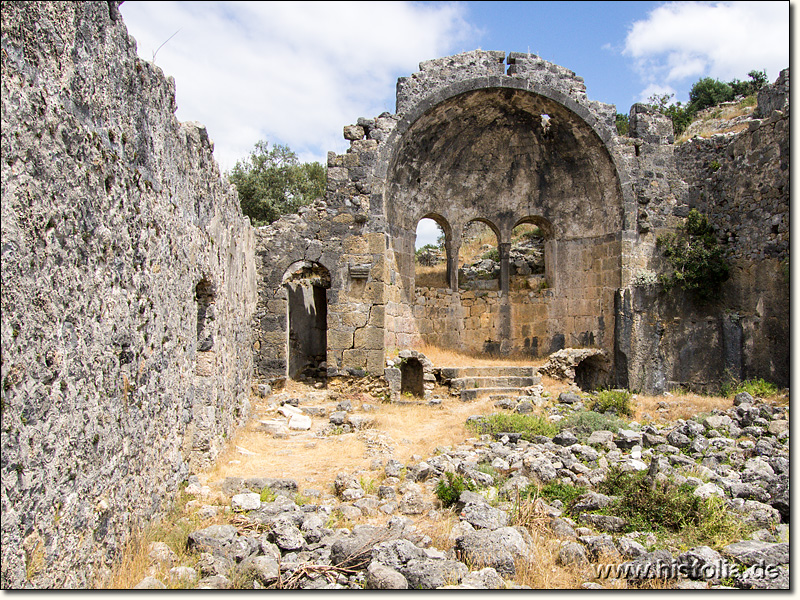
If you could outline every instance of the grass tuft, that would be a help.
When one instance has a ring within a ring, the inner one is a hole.
[[[591,410],[604,413],[612,410],[616,415],[633,416],[632,395],[628,390],[601,390],[593,400],[590,405]]]
[[[495,413],[477,420],[468,421],[467,427],[478,434],[520,433],[522,438],[532,442],[536,436],[544,436],[551,437],[558,433],[559,428],[553,423],[538,415],[531,415],[500,413]]]

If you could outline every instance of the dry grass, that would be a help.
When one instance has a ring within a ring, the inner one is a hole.
[[[498,241],[497,237],[490,227],[481,222],[474,221],[469,223],[465,229],[469,228],[469,236],[462,245],[459,251],[459,269],[465,265],[474,263],[481,258],[483,254],[487,251],[483,246],[489,246],[497,251],[498,245]]]
[[[95,587],[102,589],[131,589],[149,575],[154,577],[165,583],[170,589],[182,589],[195,585],[194,581],[170,579],[169,570],[173,565],[154,562],[149,554],[150,544],[157,541],[166,543],[175,554],[174,565],[192,566],[196,563],[196,557],[188,549],[188,536],[193,531],[216,524],[227,523],[224,513],[220,511],[217,516],[202,519],[186,506],[190,497],[182,491],[176,495],[171,509],[158,520],[152,522],[142,528],[135,529],[123,548],[118,560],[107,574],[96,582]]]
[[[493,356],[481,353],[470,353],[451,350],[429,345],[422,345],[415,349],[425,355],[437,367],[474,367],[497,366],[540,366],[546,362],[546,358],[536,358],[523,354],[503,356]]]
[[[733,398],[721,396],[707,396],[691,393],[677,393],[671,396],[656,396],[638,395],[634,402],[634,419],[640,422],[649,420],[659,422],[674,421],[678,419],[688,419],[705,414],[710,414],[714,409],[725,410],[733,406]],[[788,406],[788,398],[783,394],[778,394],[761,400],[765,403],[777,406]],[[660,403],[666,403],[667,409],[662,411],[658,410]],[[645,419],[644,415],[649,415],[650,419]]]
[[[415,285],[418,289],[420,287],[437,288],[449,288],[446,275],[447,267],[446,263],[442,263],[432,266],[425,266],[416,264],[415,269]]]
[[[427,456],[438,446],[459,445],[471,435],[464,426],[467,416],[491,409],[489,399],[468,404],[442,393],[444,397],[441,406],[433,407],[422,402],[405,404],[379,403],[374,411],[375,427],[357,432],[318,437],[315,433],[327,423],[327,419],[315,418],[312,430],[308,432],[292,432],[287,438],[277,438],[258,429],[258,419],[268,416],[273,417],[268,399],[251,398],[257,417],[237,432],[212,469],[197,476],[205,483],[212,483],[228,477],[270,477],[295,479],[301,489],[313,488],[327,492],[337,472],[369,471],[374,458],[389,459],[388,451],[382,454],[377,448],[383,447],[391,451],[392,458],[408,463],[413,455]],[[293,393],[300,396],[312,389],[292,381]],[[335,409],[336,401],[319,404],[328,408],[328,414]]]
[[[737,133],[747,129],[747,123],[737,123],[730,126],[727,121],[752,114],[757,102],[755,96],[750,96],[735,104],[723,106],[712,107],[700,112],[696,118],[676,140],[676,144],[681,144],[695,136],[706,138],[716,134],[725,133]]]
[[[395,445],[394,458],[403,462],[408,462],[414,454],[424,457],[433,455],[435,448],[442,446],[457,446],[473,435],[465,427],[466,419],[471,415],[492,411],[492,402],[488,399],[466,403],[455,397],[450,396],[445,398],[439,407],[429,407],[422,403],[405,405],[395,404],[382,405],[378,417],[377,428],[390,433]]]
[[[228,477],[256,477],[289,478],[297,480],[300,486],[324,490],[328,489],[336,472],[343,470],[354,470],[368,468],[370,460],[365,457],[366,446],[356,433],[347,433],[320,438],[311,432],[295,432],[287,438],[278,438],[257,429],[257,423],[250,423],[236,434],[228,448],[218,459],[213,470],[197,475],[205,483],[212,483]]]
[[[732,399],[718,396],[706,396],[690,393],[668,396],[660,395],[656,396],[640,395],[633,401],[634,409],[634,419],[642,423],[645,419],[645,415],[649,415],[651,421],[673,421],[679,419],[685,420],[704,413],[710,413],[715,409],[724,410],[732,406]],[[659,411],[659,404],[668,406],[666,410]]]

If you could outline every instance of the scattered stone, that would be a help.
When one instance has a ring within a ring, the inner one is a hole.
[[[394,590],[401,589],[408,589],[408,582],[404,576],[394,569],[373,560],[370,564],[367,570],[366,585],[366,589]]]
[[[560,545],[556,562],[562,566],[568,566],[574,564],[583,564],[589,562],[585,547],[576,541],[565,541]]]
[[[238,512],[257,510],[261,507],[261,502],[260,495],[255,493],[244,493],[235,495],[231,500],[231,507],[233,511]]]

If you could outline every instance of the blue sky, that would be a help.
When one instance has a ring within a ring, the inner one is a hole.
[[[137,39],[140,57],[152,60],[177,82],[178,119],[203,122],[215,144],[215,156],[223,171],[228,170],[261,139],[288,145],[304,160],[324,161],[328,151],[345,152],[342,126],[395,109],[394,92],[397,77],[411,75],[421,61],[470,50],[529,51],[572,70],[585,79],[589,98],[617,105],[617,111],[627,113],[631,105],[655,92],[675,93],[677,100],[686,101],[691,84],[705,76],[746,79],[751,69],[766,69],[771,82],[789,63],[789,2],[319,2],[149,2],[128,0],[120,7],[129,32]]]

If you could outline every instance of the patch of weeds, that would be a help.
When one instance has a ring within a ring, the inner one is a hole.
[[[501,474],[489,463],[485,462],[482,462],[477,465],[476,470],[485,474],[489,475],[496,480],[501,478]]]
[[[569,507],[575,500],[588,490],[583,486],[578,486],[560,481],[552,481],[544,485],[530,484],[522,493],[522,495],[528,498],[539,496],[543,498],[549,503],[559,499],[565,507]]]
[[[541,416],[535,415],[512,414],[504,413],[495,413],[478,420],[467,421],[467,428],[478,434],[513,433],[520,433],[523,440],[533,441],[535,436],[544,436],[551,437],[558,433],[558,427]]]
[[[678,485],[671,481],[651,481],[645,471],[629,473],[614,467],[608,473],[598,490],[604,493],[617,496],[618,500],[603,511],[623,518],[628,521],[630,530],[649,530],[676,533],[680,533],[683,540],[691,546],[704,544],[718,549],[747,535],[745,527],[740,519],[728,511],[723,501],[718,497],[700,498],[692,494],[694,489],[690,484]]]
[[[776,385],[761,378],[756,379],[751,379],[740,382],[731,382],[723,385],[720,391],[723,396],[731,396],[739,393],[746,392],[754,397],[767,398],[778,394],[780,390]]]
[[[311,498],[301,493],[295,493],[293,500],[296,505],[301,506],[311,503]]]
[[[667,290],[674,286],[678,286],[695,297],[700,303],[714,300],[719,296],[722,284],[729,278],[730,267],[726,259],[724,250],[718,241],[713,226],[709,224],[707,217],[696,210],[692,209],[677,234],[665,234],[657,238],[657,245],[673,269],[672,273],[659,275],[659,279]]]
[[[501,261],[500,260],[499,250],[497,248],[493,248],[481,255],[481,260],[491,260],[497,262]]]
[[[359,483],[364,492],[368,494],[373,494],[377,492],[377,487],[375,481],[371,479],[361,476],[359,479]]]
[[[585,437],[596,431],[604,430],[615,432],[619,429],[628,427],[627,422],[617,416],[609,414],[603,414],[593,411],[580,411],[570,415],[558,423],[562,430],[567,429],[571,429],[577,437]]]
[[[590,404],[590,410],[602,413],[613,411],[616,415],[633,416],[633,410],[631,401],[632,397],[632,393],[627,390],[601,390],[592,400]]]
[[[266,486],[260,491],[260,498],[261,502],[265,502],[269,503],[273,502],[276,498],[276,493],[272,489]]]
[[[342,512],[341,509],[335,509],[329,516],[326,522],[325,527],[330,529],[351,528],[353,524]]]
[[[465,479],[461,475],[456,475],[450,472],[445,472],[446,478],[440,479],[434,491],[444,507],[447,508],[455,504],[463,491],[474,491],[475,487],[470,481]]]

